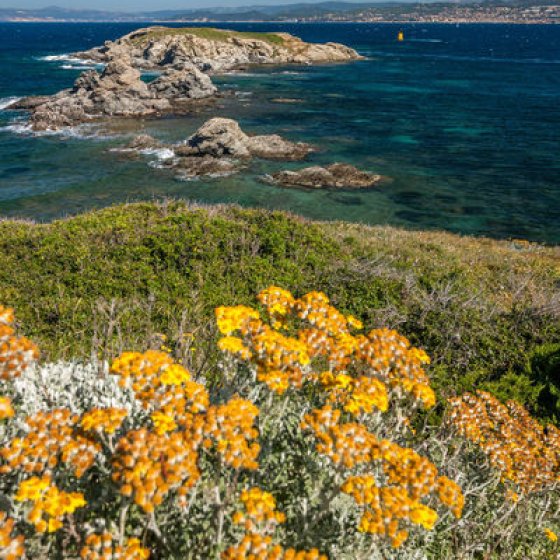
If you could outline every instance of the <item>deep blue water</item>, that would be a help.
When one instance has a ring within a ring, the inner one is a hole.
[[[369,58],[353,64],[255,69],[244,75],[227,75],[214,79],[223,90],[235,90],[239,94],[202,115],[128,124],[119,137],[35,136],[23,132],[23,116],[0,110],[0,215],[46,220],[117,202],[172,196],[203,202],[236,202],[242,205],[286,209],[314,218],[346,220],[501,237],[516,237],[552,243],[560,243],[560,26],[484,25],[406,25],[404,43],[395,41],[399,26],[387,24],[234,24],[235,29],[290,31],[309,41],[337,41],[351,45]],[[260,183],[258,176],[276,169],[303,165],[260,162],[236,177],[185,182],[176,180],[169,172],[148,167],[148,159],[129,160],[109,150],[126,140],[125,136],[141,130],[167,140],[185,139],[207,118],[215,114],[237,118],[248,132],[279,133],[289,138],[311,142],[321,149],[310,161],[322,164],[340,160],[391,177],[392,181],[368,192],[347,192],[287,190]],[[42,58],[88,48],[130,32],[139,24],[0,24],[0,100],[32,94],[48,94],[70,86],[81,71],[76,63]],[[301,102],[287,105],[273,101],[278,98],[297,98]]]

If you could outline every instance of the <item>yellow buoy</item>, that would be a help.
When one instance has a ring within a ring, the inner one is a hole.
[[[404,33],[403,31],[399,31],[398,33],[398,37],[397,38],[399,42],[404,41]]]

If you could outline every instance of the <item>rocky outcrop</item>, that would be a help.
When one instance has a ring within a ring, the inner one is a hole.
[[[192,101],[213,97],[217,91],[210,78],[192,66],[171,70],[147,85],[142,79],[140,72],[132,66],[129,58],[124,57],[110,61],[102,73],[93,70],[83,73],[76,81],[72,89],[63,91],[51,97],[22,100],[10,108],[31,110],[31,126],[36,130],[56,129],[76,125],[105,117],[146,117],[174,111],[187,101]]]
[[[284,171],[270,175],[265,178],[266,181],[283,187],[295,187],[315,189],[327,188],[346,189],[365,189],[374,187],[384,180],[382,176],[362,171],[349,164],[336,163],[327,167],[313,166],[297,171]]]
[[[149,84],[150,91],[159,97],[164,97],[170,99],[184,98],[191,99],[203,99],[215,95],[217,91],[209,76],[203,73],[193,65],[180,65],[172,70],[170,70]]]
[[[78,57],[103,63],[124,56],[129,56],[136,68],[153,69],[184,64],[193,64],[203,71],[223,72],[246,64],[301,64],[350,61],[361,59],[360,55],[352,49],[338,43],[316,44],[307,43],[298,38],[286,33],[243,33],[227,30],[200,28],[191,28],[179,29],[160,27],[152,27],[135,31],[113,42],[107,42],[101,47],[77,54]]]
[[[154,150],[169,150],[173,155],[165,160],[161,166],[175,170],[180,177],[218,176],[236,173],[253,158],[293,160],[305,158],[314,148],[306,144],[290,142],[276,135],[268,136],[248,136],[233,119],[215,118],[205,123],[183,143],[175,145],[165,145],[147,135],[140,135],[123,149],[128,152],[133,151],[144,152]]]
[[[314,149],[307,144],[290,142],[277,135],[249,136],[242,131],[238,123],[234,120],[221,118],[213,118],[205,123],[197,132],[186,141],[184,146],[175,152],[180,155],[189,156],[231,157],[238,159],[243,159],[255,157],[266,159],[300,160],[305,158]]]

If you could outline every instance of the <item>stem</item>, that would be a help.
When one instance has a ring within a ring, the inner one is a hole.
[[[130,504],[128,503],[120,510],[119,531],[119,545],[123,547],[126,527],[126,523],[127,515],[129,508]]]

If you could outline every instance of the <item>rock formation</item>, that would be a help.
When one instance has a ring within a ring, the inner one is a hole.
[[[102,74],[93,70],[83,73],[76,81],[72,89],[63,91],[51,97],[25,99],[11,106],[10,109],[23,109],[31,111],[30,123],[35,130],[57,129],[111,116],[126,117],[146,117],[176,110],[182,103],[214,96],[217,91],[210,78],[192,66],[184,66],[180,69],[174,69],[148,84],[142,80],[140,72],[131,65],[129,57],[124,56],[108,63]]]
[[[160,149],[171,150],[174,155],[165,161],[163,165],[176,170],[180,176],[192,177],[231,174],[238,171],[253,158],[292,160],[304,159],[314,149],[307,144],[290,142],[276,135],[267,136],[250,136],[243,132],[238,123],[232,119],[214,118],[206,122],[190,137],[183,143],[176,145],[165,145],[146,135],[141,135],[124,148],[128,151],[135,150],[139,152],[147,150]]]
[[[175,67],[181,64],[194,64],[202,71],[223,72],[246,64],[303,64],[329,62],[341,62],[361,59],[360,55],[351,48],[336,43],[318,44],[307,43],[298,38],[286,33],[242,33],[229,30],[202,28],[190,28],[180,29],[160,27],[150,27],[132,32],[113,42],[109,41],[101,47],[75,54],[77,57],[103,63],[124,56],[129,56],[134,66],[143,69],[154,69],[170,66]]]
[[[302,169],[298,171],[284,171],[266,176],[265,180],[273,184],[285,187],[299,187],[315,189],[327,188],[348,189],[364,189],[374,187],[383,180],[382,176],[362,171],[349,164],[336,163],[326,167],[315,166]]]
[[[256,157],[266,159],[299,160],[306,157],[314,149],[307,144],[290,142],[277,135],[249,136],[242,131],[238,123],[234,120],[221,118],[213,118],[205,123],[197,132],[186,141],[185,145],[175,152],[183,156],[193,156],[230,157],[241,159]]]

